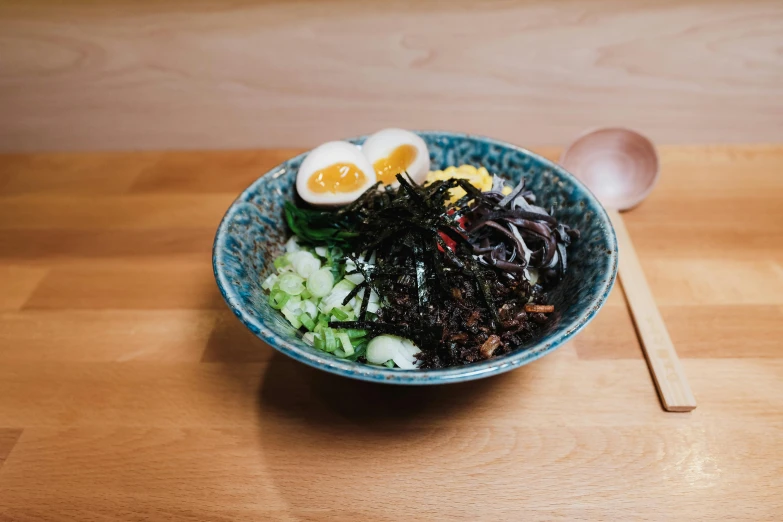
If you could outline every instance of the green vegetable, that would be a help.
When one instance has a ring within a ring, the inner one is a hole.
[[[262,289],[267,290],[271,291],[277,282],[278,278],[278,274],[272,273],[274,274],[271,274],[266,278],[262,284]]]
[[[341,321],[346,320],[348,319],[349,315],[348,313],[344,311],[339,308],[332,308],[331,313],[336,319]]]
[[[270,274],[261,286],[270,293],[269,298],[270,305],[279,310],[292,326],[308,330],[303,336],[303,341],[318,349],[338,357],[354,361],[365,355],[367,346],[366,331],[359,329],[333,329],[328,326],[329,321],[352,320],[356,318],[356,310],[351,306],[359,302],[352,298],[359,289],[350,280],[342,279],[335,285],[336,276],[345,272],[342,250],[339,246],[316,246],[316,253],[322,258],[326,257],[326,264],[321,268],[321,261],[307,247],[291,250],[275,259],[274,263],[278,273]],[[294,236],[288,243],[299,245],[298,239]]]
[[[290,295],[300,295],[305,289],[304,282],[305,280],[301,277],[293,273],[284,273],[278,280],[277,285],[280,290]]]
[[[284,267],[290,265],[290,261],[288,259],[287,255],[283,255],[276,258],[273,263],[274,267],[278,270],[279,270]]]
[[[350,355],[353,354],[354,350],[353,346],[347,334],[345,333],[340,333],[336,336],[339,340],[346,355]]]
[[[366,335],[366,331],[364,330],[352,329],[347,329],[346,332],[348,334],[349,338],[353,340],[365,337]]]
[[[291,295],[284,292],[280,290],[274,290],[270,296],[270,305],[274,308],[279,310],[284,307],[291,297]]]
[[[296,328],[302,327],[302,323],[299,320],[296,312],[286,308],[283,308],[281,311],[288,321]]]
[[[303,313],[298,316],[298,321],[308,329],[308,331],[313,331],[316,325],[312,318],[306,313]]]
[[[328,295],[334,286],[334,276],[330,267],[324,267],[314,272],[307,280],[307,289],[309,293],[316,297],[324,297]]]
[[[342,215],[338,213],[298,208],[291,202],[285,202],[285,217],[290,229],[298,238],[307,243],[314,244],[329,244],[333,245],[346,244],[349,239],[357,236],[359,234],[345,228]]]
[[[327,327],[323,329],[322,333],[324,340],[324,350],[328,352],[332,352],[338,348],[338,343],[335,337],[333,329]]]

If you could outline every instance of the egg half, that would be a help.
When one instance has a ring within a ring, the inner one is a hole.
[[[407,130],[394,128],[389,128],[377,132],[368,138],[364,143],[362,150],[373,166],[378,180],[385,184],[394,186],[398,185],[396,175],[406,171],[417,184],[423,184],[430,168],[430,159],[427,145],[421,137]]]
[[[302,162],[297,173],[296,188],[299,195],[308,203],[318,206],[335,206],[348,204],[356,199],[376,182],[376,176],[372,164],[359,148],[350,143],[342,141],[326,142],[312,150]]]

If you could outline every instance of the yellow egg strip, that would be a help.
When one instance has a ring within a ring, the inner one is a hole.
[[[491,190],[493,183],[493,177],[489,173],[485,167],[476,168],[474,165],[465,164],[458,166],[451,166],[443,170],[429,171],[424,184],[428,184],[437,181],[452,179],[465,179],[475,187],[483,192]],[[452,204],[461,198],[467,193],[461,188],[454,188],[449,191],[450,198],[447,203]],[[507,194],[511,192],[511,187],[504,187],[503,193]]]

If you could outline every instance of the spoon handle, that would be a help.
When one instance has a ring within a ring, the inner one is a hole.
[[[684,412],[696,409],[696,402],[681,364],[647,282],[627,229],[618,211],[608,210],[617,236],[619,251],[619,276],[638,332],[648,365],[653,377],[665,411]]]

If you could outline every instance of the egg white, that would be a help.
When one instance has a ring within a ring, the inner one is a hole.
[[[299,195],[308,203],[318,206],[336,206],[349,204],[369,188],[376,183],[375,171],[371,163],[358,147],[348,142],[342,141],[326,142],[312,150],[302,162],[297,173],[296,188]],[[341,192],[335,193],[331,192],[317,193],[310,190],[308,186],[308,181],[313,174],[336,163],[352,163],[365,175],[366,181],[362,186],[352,192]]]
[[[416,148],[417,154],[412,164],[408,167],[407,172],[417,184],[423,184],[430,169],[430,159],[427,145],[421,137],[410,131],[397,128],[388,128],[377,132],[369,137],[364,143],[362,151],[372,164],[381,159],[389,157],[396,148],[402,145],[411,145]],[[400,184],[395,182],[391,185],[395,187]]]

